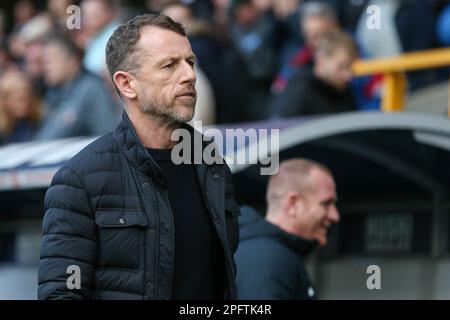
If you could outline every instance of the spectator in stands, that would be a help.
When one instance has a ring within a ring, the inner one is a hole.
[[[118,122],[119,116],[118,109],[111,95],[106,89],[101,79],[83,69],[81,65],[82,53],[72,42],[65,38],[54,36],[47,41],[44,50],[44,73],[46,84],[50,87],[46,95],[45,100],[48,107],[43,126],[37,134],[36,139],[52,139],[76,136],[93,135],[99,135],[113,129]]]
[[[272,84],[271,88],[272,94],[278,94],[285,90],[286,87],[293,74],[300,68],[305,67],[312,67],[314,52],[320,40],[324,35],[334,31],[340,30],[339,24],[333,7],[324,2],[318,1],[310,1],[301,5],[300,26],[305,42],[305,44],[290,58],[288,63],[283,66]]]
[[[304,0],[273,0],[273,13],[277,23],[277,45],[278,49],[277,60],[277,71],[286,63],[304,44],[304,39],[299,27],[300,15],[300,7]]]
[[[5,40],[0,39],[0,75],[4,72],[5,72],[8,67],[10,63],[9,52],[7,44]]]
[[[356,38],[358,43],[367,57],[371,58],[395,56],[403,53],[428,49],[435,47],[436,43],[435,28],[435,19],[430,1],[416,0],[369,0],[366,7],[373,5],[377,6],[380,10],[380,28],[367,28],[367,22],[368,14],[361,15],[356,31]],[[409,88],[414,90],[439,80],[439,73],[435,70],[426,70],[423,71],[408,72]]]
[[[44,39],[52,32],[54,27],[50,15],[44,12],[41,12],[26,22],[17,33],[17,38],[23,45],[24,50],[21,56],[21,67],[30,77],[40,94],[44,95],[47,89],[47,88],[43,79],[43,65],[42,60]]]
[[[28,0],[21,0],[17,2],[16,2],[14,6],[13,12],[14,18],[14,27],[15,29],[19,28],[26,23],[33,17],[36,15],[37,11],[36,5],[34,1]]]
[[[13,23],[12,30],[8,37],[8,47],[12,61],[20,63],[23,55],[26,49],[25,44],[25,40],[19,34],[23,26],[25,26],[32,18],[36,16],[37,10],[33,1],[27,0],[22,0],[15,3],[13,10]]]
[[[352,79],[352,71],[351,67],[358,54],[356,47],[352,39],[346,34],[342,32],[335,32],[327,35],[322,38],[315,51],[314,60],[314,65],[312,69],[299,69],[292,78],[284,92],[275,97],[270,108],[270,117],[274,118],[278,118],[325,113],[333,113],[354,110],[358,107],[350,90],[349,84]]]
[[[312,68],[315,48],[321,37],[328,33],[342,30],[335,8],[348,7],[354,9],[360,6],[356,4],[339,2],[333,0],[325,1],[309,1],[302,4],[300,12],[300,26],[305,39],[305,45],[298,49],[290,59],[282,67],[272,83],[271,90],[272,96],[276,96],[282,93],[286,88],[293,75],[301,68]],[[368,110],[379,109],[380,99],[379,100],[380,91],[379,89],[382,85],[383,79],[382,75],[377,74],[369,76],[356,78],[351,82],[351,89],[355,96],[359,110]]]
[[[82,31],[86,38],[85,54],[83,62],[83,66],[89,71],[100,76],[107,74],[105,56],[106,43],[113,32],[119,25],[119,23],[116,18],[118,8],[115,0],[81,0],[82,24]]]
[[[229,12],[230,0],[212,0],[213,8],[212,17],[213,21],[217,28],[217,33],[218,37],[222,40],[227,39],[228,33],[227,34],[230,17]]]
[[[304,262],[307,257],[316,247],[326,245],[329,228],[340,220],[340,216],[336,206],[337,197],[335,184],[331,172],[321,164],[305,159],[291,159],[281,163],[279,172],[270,178],[266,194],[267,206],[267,212],[264,218],[252,208],[246,206],[241,209],[242,215],[240,219],[240,243],[235,256],[237,268],[237,277],[238,295],[240,299],[281,299],[285,300],[308,299],[313,299],[317,297],[314,287],[308,275]]]
[[[272,76],[275,59],[275,55],[273,47],[275,39],[274,28],[274,22],[272,17],[260,8],[255,0],[233,0],[231,6],[231,10],[233,19],[230,25],[230,34],[231,40],[244,60],[247,72],[252,80],[257,81],[263,81]]]
[[[27,141],[31,139],[37,127],[41,117],[42,107],[42,101],[38,93],[34,90],[32,82],[26,74],[18,70],[10,69],[3,74],[0,78],[0,144]]]
[[[41,95],[45,95],[47,88],[46,84],[44,80],[43,67],[43,54],[44,42],[40,40],[34,40],[26,43],[26,50],[23,57],[23,62],[22,69],[28,74],[34,85]]]
[[[353,35],[357,26],[359,20],[362,15],[366,15],[366,5],[371,1],[369,0],[323,0],[333,6],[337,14],[339,22],[342,28]]]
[[[9,34],[9,35],[7,39],[7,45],[10,58],[13,63],[20,64],[22,61],[23,56],[26,49],[25,41],[22,40],[19,35],[18,31],[14,31]]]
[[[239,111],[245,116],[241,119],[245,121],[254,120],[261,111],[261,107],[266,100],[274,74],[276,65],[276,52],[275,48],[276,36],[276,23],[271,12],[266,10],[266,5],[261,5],[255,0],[232,0],[230,6],[231,19],[229,27],[229,31],[231,42],[238,54],[243,66],[240,72],[240,77],[246,80],[247,89],[244,96],[247,100],[244,109]]]
[[[67,23],[68,15],[67,10],[70,6],[75,4],[75,0],[47,0],[47,9],[54,23],[55,28],[60,32],[67,31]]]
[[[33,15],[27,19],[23,18],[19,19],[20,23],[16,22],[14,26],[13,30],[8,39],[9,50],[11,54],[11,58],[20,66],[27,63],[25,60],[30,58],[30,54],[28,45],[36,41],[40,41],[50,33],[53,31],[53,23],[49,14],[44,11]]]

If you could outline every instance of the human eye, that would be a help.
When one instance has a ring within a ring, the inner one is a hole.
[[[169,62],[163,65],[164,70],[165,69],[169,69],[172,68],[175,64],[173,61],[171,62]]]
[[[328,207],[336,204],[336,200],[334,199],[328,199],[324,201],[323,200],[322,204],[324,207]]]
[[[195,59],[188,59],[187,62],[191,67],[194,67],[195,65]]]

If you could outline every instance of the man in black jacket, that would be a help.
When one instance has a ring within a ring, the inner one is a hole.
[[[118,27],[109,40],[106,50],[106,59],[110,74],[125,108],[122,122],[115,131],[102,137],[84,149],[61,168],[55,176],[46,196],[38,280],[39,284],[38,295],[41,299],[236,299],[234,254],[239,240],[237,217],[240,211],[233,197],[233,188],[229,168],[219,162],[212,164],[174,164],[171,151],[177,142],[171,140],[172,133],[181,127],[192,136],[201,134],[185,123],[193,117],[196,100],[194,62],[195,57],[182,26],[165,16],[149,14],[137,17]]]
[[[327,242],[327,232],[331,225],[338,222],[340,218],[338,211],[335,205],[337,199],[334,181],[329,170],[322,165],[308,160],[300,159],[293,159],[283,162],[280,166],[278,173],[270,178],[266,195],[268,206],[265,219],[250,207],[243,207],[240,222],[241,228],[240,232],[241,240],[236,254],[238,295],[240,299],[280,299],[285,300],[308,299],[316,299],[316,293],[305,267],[304,260],[314,249],[317,245],[324,246]]]

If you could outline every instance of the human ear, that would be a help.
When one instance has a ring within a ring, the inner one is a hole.
[[[288,215],[293,217],[297,215],[302,210],[304,205],[303,200],[300,196],[298,192],[288,192],[286,196],[286,202],[287,210]]]
[[[135,88],[135,79],[130,73],[122,71],[118,71],[114,74],[113,79],[114,83],[120,92],[122,96],[127,98],[130,99],[134,99],[138,96],[137,95]]]

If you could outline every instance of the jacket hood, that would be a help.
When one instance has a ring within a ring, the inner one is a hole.
[[[240,229],[240,240],[243,241],[256,238],[272,238],[276,239],[296,252],[301,255],[308,255],[318,246],[318,242],[314,240],[308,240],[286,232],[265,220],[263,216],[259,214],[256,210],[248,206],[241,206],[241,216],[239,217]]]

